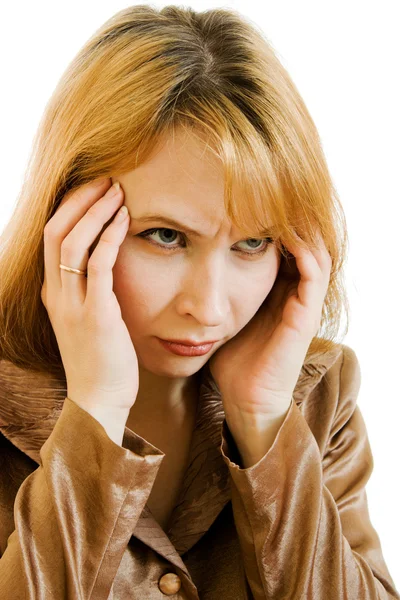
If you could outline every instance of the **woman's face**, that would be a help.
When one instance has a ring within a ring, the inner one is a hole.
[[[223,176],[221,164],[198,135],[182,129],[176,129],[174,135],[165,139],[166,143],[146,163],[132,171],[111,179],[120,181],[131,218],[129,230],[121,246],[113,271],[113,287],[138,357],[139,365],[153,373],[170,377],[189,377],[198,371],[219,347],[237,334],[253,317],[272,288],[279,269],[280,255],[271,243],[260,238],[253,240],[232,226],[225,213],[223,198]],[[157,338],[165,339],[218,340],[207,354],[195,357],[178,356],[165,349]],[[144,222],[140,219],[145,215],[162,215],[180,222],[183,226],[173,226],[160,216]],[[147,239],[140,236],[144,231],[157,228]],[[195,230],[198,234],[184,233],[185,227]]]

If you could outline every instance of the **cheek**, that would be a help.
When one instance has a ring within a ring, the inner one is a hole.
[[[247,286],[241,286],[240,292],[237,298],[237,305],[241,307],[241,312],[245,319],[251,319],[267,299],[275,281],[275,276],[267,276],[261,282],[257,281],[247,282]]]
[[[132,260],[132,257],[129,257],[129,253],[125,252],[120,248],[113,270],[113,288],[120,303],[124,303],[129,302],[133,304],[141,304],[151,297],[151,282],[144,264],[139,260]]]
[[[270,261],[262,266],[259,273],[254,277],[247,281],[245,286],[241,286],[241,302],[247,303],[247,314],[251,314],[250,319],[262,305],[270,293],[277,279],[281,262],[281,255],[276,251],[271,257]]]
[[[120,305],[123,317],[126,323],[139,329],[146,323],[157,318],[156,317],[170,301],[173,286],[168,286],[167,281],[163,281],[160,277],[160,271],[155,262],[139,256],[132,256],[132,252],[121,245],[113,270],[113,290]]]
[[[138,326],[140,321],[155,319],[173,300],[179,290],[179,282],[165,269],[165,265],[161,267],[158,259],[150,254],[133,253],[127,244],[122,243],[113,270],[113,289],[120,305],[124,319]],[[239,283],[237,271],[234,275],[235,284],[232,288],[232,280],[228,285],[230,291],[228,301],[238,320],[246,320],[251,318],[266,299],[274,284],[278,273],[281,260],[280,254],[274,250],[266,261],[261,261],[256,269],[254,264],[251,269],[242,271]]]

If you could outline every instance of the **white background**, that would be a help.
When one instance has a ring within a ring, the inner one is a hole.
[[[375,467],[367,487],[371,520],[380,537],[384,556],[396,586],[400,587],[399,535],[400,531],[399,504],[400,421],[399,362],[399,297],[397,247],[399,235],[399,209],[400,69],[399,2],[386,0],[372,2],[364,0],[316,1],[304,0],[243,1],[181,3],[197,10],[219,7],[234,8],[258,25],[272,44],[299,89],[319,130],[331,173],[345,209],[349,230],[350,244],[346,275],[351,307],[350,331],[344,342],[355,350],[361,366],[362,382],[358,402],[366,423],[373,454]],[[67,3],[22,0],[4,5],[1,10],[2,29],[0,39],[1,86],[0,107],[2,144],[3,184],[0,206],[0,233],[9,218],[20,187],[33,137],[45,106],[64,69],[90,35],[113,14],[132,3],[71,0]],[[163,6],[169,3],[152,2],[152,6]]]

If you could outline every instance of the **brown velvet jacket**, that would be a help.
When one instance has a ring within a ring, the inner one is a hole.
[[[360,367],[353,349],[340,343],[328,354],[310,357],[303,365],[288,413],[270,449],[258,463],[246,469],[240,467],[240,457],[224,417],[220,393],[206,363],[203,368],[198,409],[189,462],[179,498],[166,534],[145,505],[164,456],[163,452],[126,427],[122,447],[112,442],[99,422],[67,397],[66,382],[19,369],[7,361],[0,361],[0,596],[2,600],[62,600],[160,600],[164,598],[214,600],[347,600],[400,599],[383,557],[379,538],[369,519],[365,487],[373,469],[373,459],[363,417],[356,402],[360,384]]]

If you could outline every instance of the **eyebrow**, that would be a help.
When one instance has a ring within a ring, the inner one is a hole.
[[[203,234],[172,218],[165,215],[159,214],[147,214],[147,213],[138,218],[132,217],[130,222],[135,221],[139,223],[145,223],[153,221],[162,221],[166,224],[178,229],[186,234],[190,234],[198,238],[205,237]],[[268,228],[264,233],[260,233],[260,237],[267,236],[272,236],[272,228]]]
[[[140,217],[136,218],[132,217],[132,220],[144,223],[152,221],[162,221],[167,224],[179,229],[185,233],[191,234],[196,237],[203,237],[203,234],[167,216],[159,214],[145,214]]]

